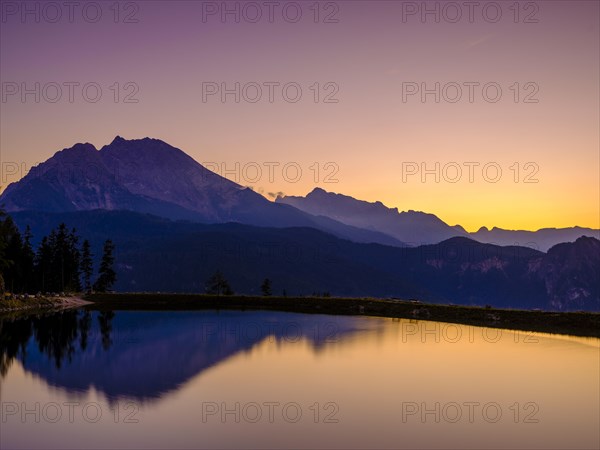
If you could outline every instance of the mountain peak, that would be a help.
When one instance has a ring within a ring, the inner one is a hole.
[[[95,146],[90,143],[78,143],[70,147],[56,152],[53,157],[48,160],[51,166],[58,164],[68,164],[72,163],[80,164],[84,161],[97,158],[98,152]],[[41,165],[35,166],[40,167]]]
[[[85,142],[87,143],[77,143],[71,147],[58,152],[56,153],[64,153],[62,152],[68,153],[89,152],[90,150],[95,151],[97,151],[96,147],[93,144]]]
[[[117,135],[110,144],[104,146],[103,148],[121,147],[121,146],[125,145],[130,147],[135,146],[146,146],[150,144],[157,144],[167,146],[169,145],[162,140],[146,137],[138,139],[126,139],[118,135]]]
[[[310,196],[320,196],[330,194],[330,193],[319,187],[315,187],[308,195],[307,193],[307,197]]]
[[[112,145],[124,142],[127,140],[123,138],[119,135],[117,135],[113,140],[110,145]]]
[[[146,137],[139,139],[125,139],[117,135],[111,143],[102,147],[100,151],[106,163],[111,164],[117,159],[130,165],[133,164],[137,166],[147,164],[157,164],[156,169],[160,168],[164,169],[170,166],[175,162],[177,166],[200,165],[183,151],[170,145],[162,140]]]

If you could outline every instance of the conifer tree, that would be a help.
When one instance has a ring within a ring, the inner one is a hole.
[[[114,262],[114,257],[113,253],[114,249],[114,245],[111,240],[107,240],[104,244],[102,258],[99,271],[99,277],[94,285],[94,289],[99,292],[105,292],[112,287],[116,280],[116,274],[113,268]]]
[[[223,275],[218,269],[206,282],[206,289],[207,293],[214,295],[233,295],[233,292],[228,282]]]
[[[272,291],[271,282],[268,278],[265,278],[261,286],[261,291],[263,296],[270,296],[272,295]]]
[[[91,282],[91,278],[93,274],[93,263],[90,243],[88,240],[84,240],[82,247],[81,266],[81,271],[83,278],[83,287],[86,292],[90,292],[92,287]]]

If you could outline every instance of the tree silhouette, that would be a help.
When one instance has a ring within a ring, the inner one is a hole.
[[[218,269],[206,282],[206,293],[213,295],[233,295],[233,292],[228,282],[223,275]]]
[[[0,280],[1,288],[5,288],[13,292],[15,288],[19,289],[22,279],[21,254],[22,256],[23,244],[22,239],[18,229],[10,216],[1,211],[0,216],[0,272],[2,275],[2,280]]]
[[[33,270],[34,274],[32,281],[26,282],[23,290],[29,290],[36,288],[46,291],[81,291],[81,255],[78,244],[79,238],[75,229],[69,230],[63,222],[57,229],[53,229],[48,236],[43,238],[33,259]],[[23,262],[19,263],[25,267],[29,264],[33,250],[30,244],[30,232],[26,232],[22,253],[21,261],[27,261],[27,265]]]
[[[78,247],[79,238],[74,227],[69,234],[67,240],[68,273],[68,278],[67,289],[71,291],[81,291],[81,284],[80,280],[81,276],[81,269],[80,265],[81,259],[81,254]]]
[[[59,268],[57,290],[64,291],[66,279],[68,276],[68,269],[64,266],[68,266],[68,255],[67,255],[69,243],[69,238],[66,224],[61,223],[58,228],[55,237],[53,249],[54,253],[54,259],[55,267]]]
[[[5,289],[5,283],[3,274],[6,269],[10,266],[10,261],[6,257],[6,245],[4,235],[0,235],[0,294],[3,294]],[[4,216],[4,211],[0,210],[0,217]]]
[[[94,285],[94,289],[99,292],[105,292],[112,287],[116,280],[116,274],[113,268],[114,262],[114,257],[113,253],[114,249],[114,245],[111,240],[107,240],[104,244],[103,253],[99,271],[99,277]]]
[[[23,270],[23,285],[25,291],[33,291],[35,287],[34,269],[35,253],[32,246],[31,241],[33,237],[30,226],[27,224],[24,235],[23,246],[22,263],[21,263]]]
[[[41,290],[45,292],[52,289],[51,287],[53,282],[52,267],[52,252],[49,237],[44,236],[37,250],[35,261],[35,275],[41,289]]]
[[[31,227],[27,226],[22,235],[11,217],[0,208],[0,293],[6,289],[12,292],[31,293],[40,290],[44,292],[72,292],[81,290],[82,274],[86,290],[90,290],[93,263],[89,241],[85,241],[83,247],[83,256],[79,246],[79,237],[75,228],[70,229],[63,223],[42,238],[36,252],[33,248]],[[111,241],[106,241],[104,249],[104,253],[97,283],[102,290],[108,289],[114,284],[116,277],[113,269],[114,259],[114,246]]]
[[[93,262],[92,258],[91,247],[89,241],[85,240],[82,245],[81,268],[81,272],[83,276],[83,287],[87,293],[91,291],[91,279],[93,272]]]
[[[272,291],[271,282],[268,278],[265,278],[261,286],[261,291],[263,296],[270,296],[272,295]]]

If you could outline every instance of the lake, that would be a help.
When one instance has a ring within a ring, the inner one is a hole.
[[[600,340],[404,319],[315,315],[266,311],[101,311],[70,310],[18,319],[0,319],[0,448],[43,448],[419,448],[600,448]]]

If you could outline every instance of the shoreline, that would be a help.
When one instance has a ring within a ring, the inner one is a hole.
[[[202,294],[126,293],[115,293],[111,294],[95,294],[84,296],[84,300],[93,302],[88,307],[92,309],[135,310],[201,310],[205,309],[242,310],[267,310],[315,314],[344,315],[354,315],[434,321],[515,330],[600,338],[600,313],[590,312],[562,312],[488,308],[484,307],[432,304],[408,300],[361,298],[317,297],[271,297],[249,296],[214,296]]]
[[[366,316],[443,322],[492,328],[600,338],[600,313],[592,312],[564,312],[529,310],[504,309],[454,305],[433,304],[412,300],[364,298],[321,297],[293,297],[231,296],[217,296],[201,294],[125,293],[75,295],[56,297],[31,297],[27,299],[15,299],[0,301],[0,317],[11,313],[52,312],[75,308],[102,310],[173,311],[178,310],[265,310],[311,314]]]
[[[59,310],[82,307],[92,304],[89,300],[85,300],[79,295],[64,295],[66,296],[52,297],[46,296],[38,297],[32,296],[28,298],[14,298],[7,300],[0,300],[0,314],[20,311],[39,310]]]

